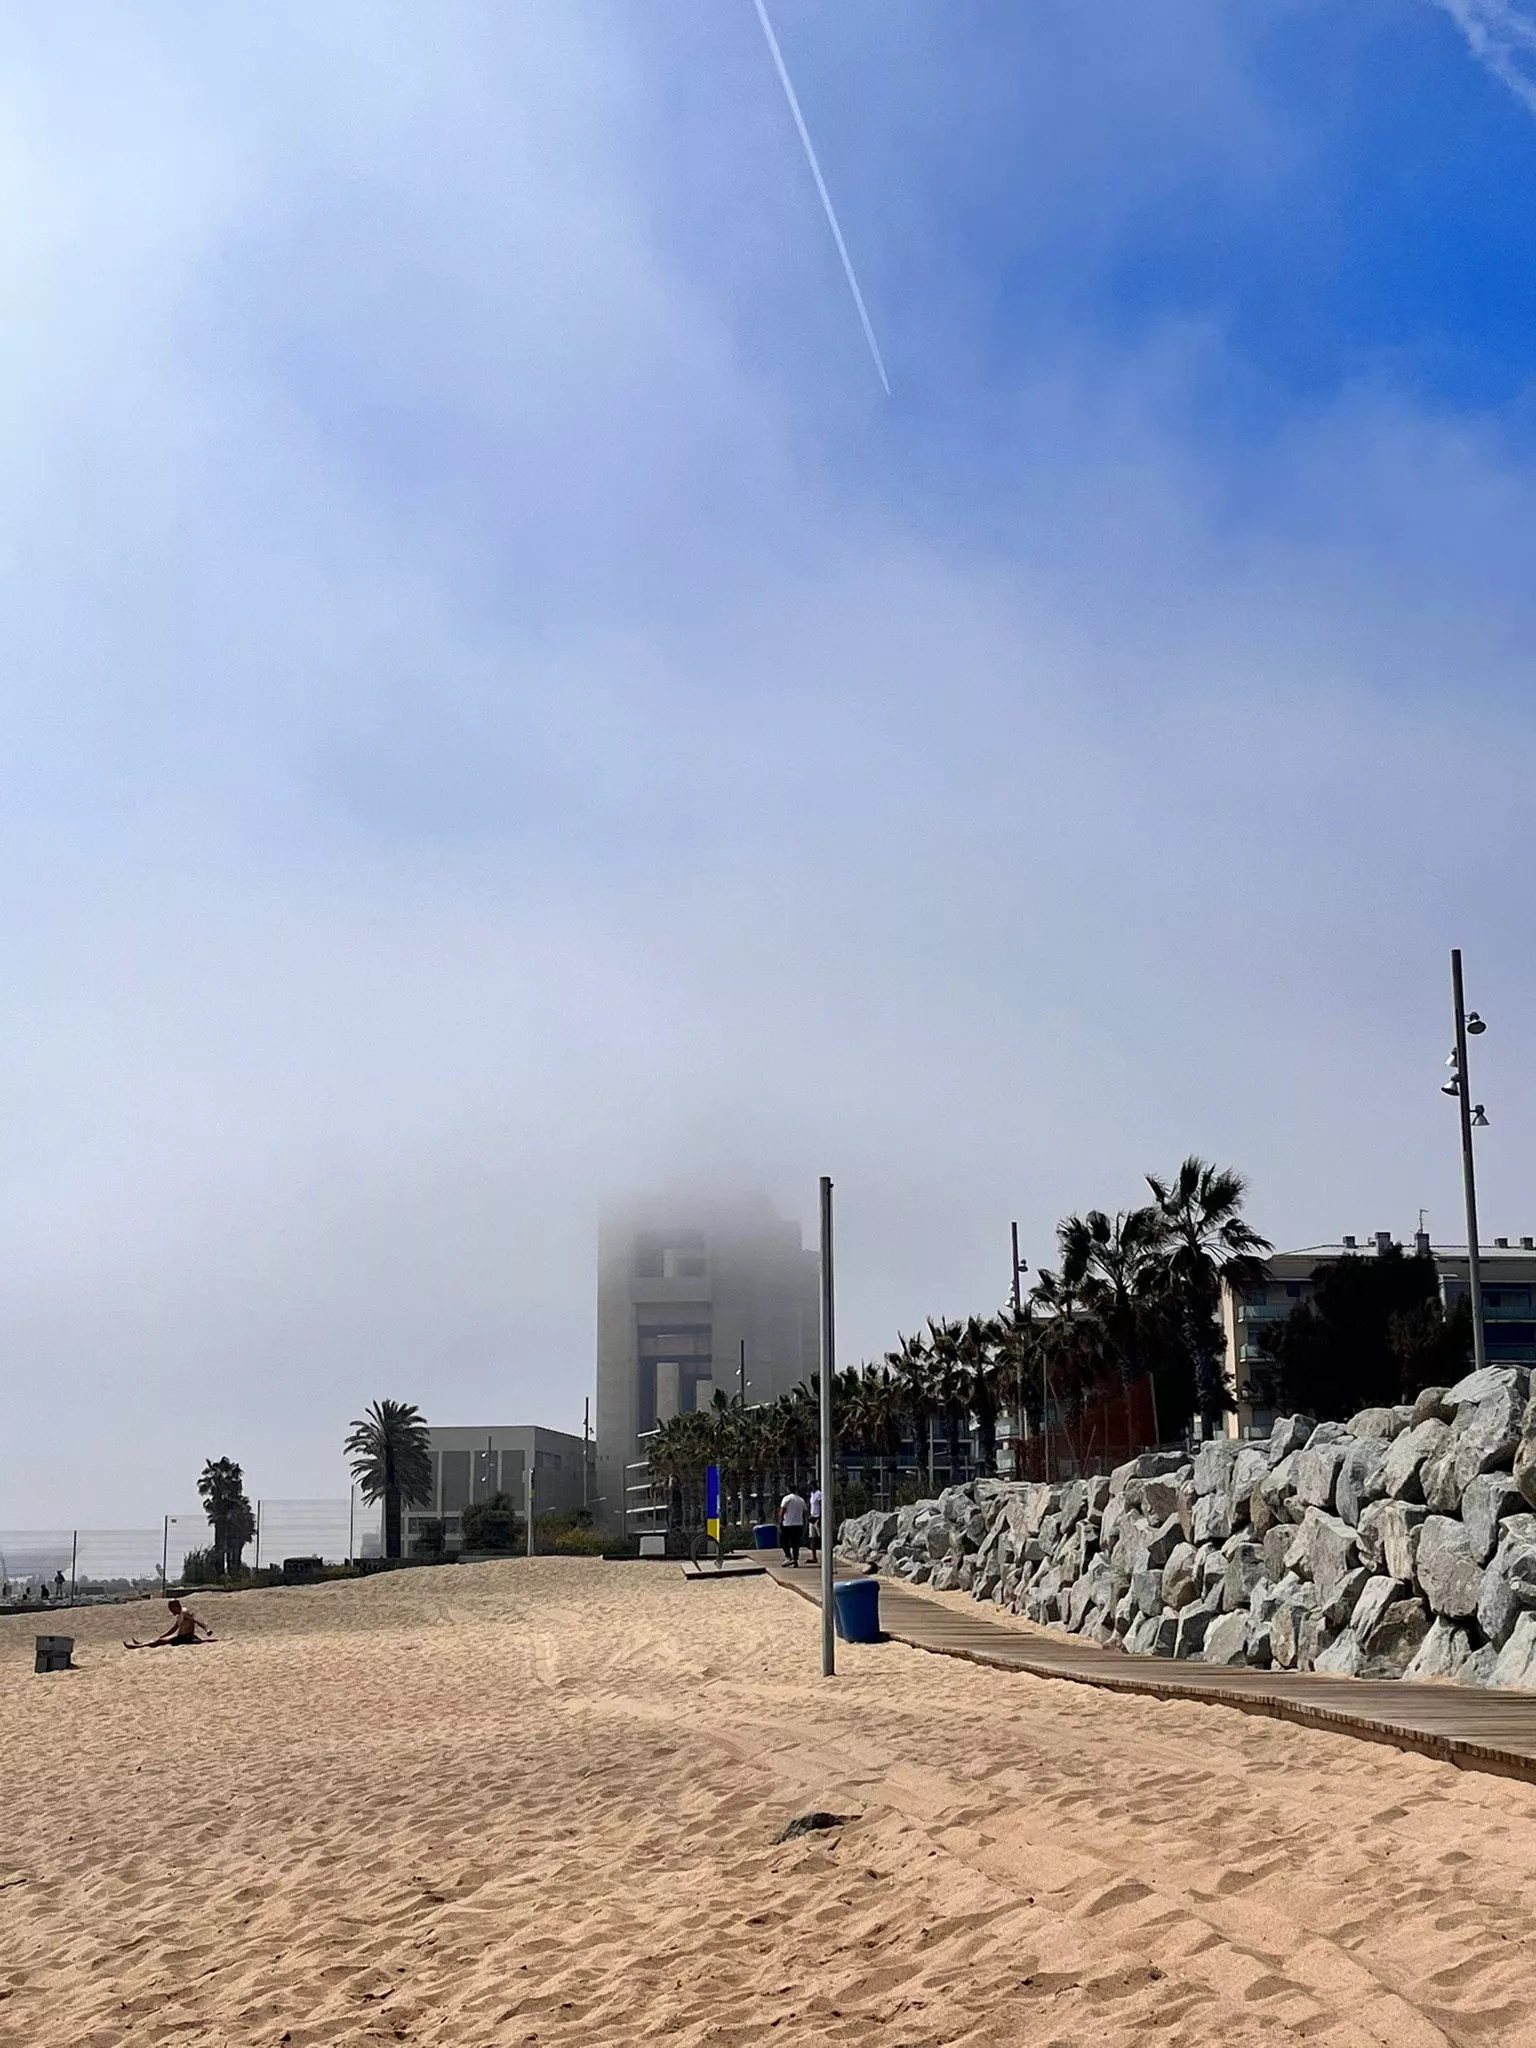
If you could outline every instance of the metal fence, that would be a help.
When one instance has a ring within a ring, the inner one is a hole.
[[[189,1552],[209,1547],[213,1533],[202,1509],[164,1515],[156,1526],[135,1530],[70,1529],[17,1531],[0,1529],[0,1606],[74,1604],[175,1587],[181,1580]],[[318,1557],[331,1565],[380,1554],[382,1547],[382,1509],[363,1502],[354,1489],[352,1497],[320,1500],[260,1500],[255,1503],[256,1532],[244,1555],[252,1570],[281,1564],[286,1557]]]

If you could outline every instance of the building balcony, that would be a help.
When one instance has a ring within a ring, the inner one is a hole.
[[[636,1305],[653,1304],[664,1305],[694,1303],[708,1303],[710,1299],[710,1283],[707,1275],[693,1278],[636,1278],[629,1283],[630,1298]]]

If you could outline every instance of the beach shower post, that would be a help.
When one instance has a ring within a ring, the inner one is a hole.
[[[832,1181],[824,1175],[820,1181],[821,1347],[820,1368],[820,1585],[822,1632],[822,1675],[835,1676],[834,1612],[833,1599],[836,1522],[834,1492],[834,1443],[832,1397],[835,1362]]]

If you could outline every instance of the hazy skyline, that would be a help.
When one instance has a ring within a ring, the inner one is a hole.
[[[0,161],[8,188],[0,559],[9,658],[0,721],[6,955],[0,1527],[127,1523],[191,1504],[202,1459],[230,1455],[265,1494],[340,1492],[344,1427],[376,1395],[416,1401],[433,1421],[579,1425],[592,1374],[596,1217],[603,1195],[688,1173],[760,1186],[812,1236],[817,1175],[837,1181],[841,1358],[879,1355],[901,1328],[1003,1299],[1010,1216],[1037,1267],[1065,1209],[1126,1204],[1192,1149],[1249,1175],[1252,1221],[1281,1245],[1379,1228],[1462,1237],[1455,1109],[1437,1090],[1449,1041],[1448,947],[1491,1027],[1474,1052],[1485,1234],[1536,1231],[1536,985],[1528,876],[1536,521],[1536,140],[1530,12],[1490,0],[1170,0],[1169,6],[775,0],[771,12],[847,234],[895,392],[880,391],[750,0],[365,0],[233,10],[17,2],[0,28]]]

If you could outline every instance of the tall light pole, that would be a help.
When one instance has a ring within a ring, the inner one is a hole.
[[[1022,1478],[1022,1449],[1027,1427],[1024,1407],[1022,1347],[1015,1352],[1016,1425],[1014,1471],[1015,1480]],[[1019,1255],[1018,1225],[1016,1220],[1011,1223],[1011,1300],[1016,1336],[1022,1312],[1021,1293],[1021,1277],[1029,1268]]]
[[[1455,1044],[1449,1063],[1453,1074],[1442,1090],[1458,1099],[1468,1240],[1469,1280],[1475,1369],[1481,1369],[1487,1364],[1479,1249],[1472,1128],[1488,1125],[1482,1104],[1472,1104],[1466,1040],[1487,1030],[1479,1013],[1465,1011],[1461,951],[1457,947],[1450,952],[1455,1032]]]
[[[830,1178],[823,1176],[820,1181],[821,1351],[820,1364],[820,1474],[821,1504],[820,1583],[822,1634],[822,1676],[835,1675],[834,1614],[834,1554],[837,1528],[834,1492],[834,1437],[832,1393],[835,1370],[835,1307],[833,1261],[833,1188]]]

